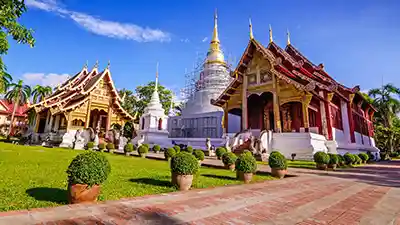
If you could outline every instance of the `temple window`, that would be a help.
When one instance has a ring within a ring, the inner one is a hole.
[[[76,119],[72,121],[72,126],[85,126],[85,122],[83,120],[79,119]]]
[[[248,74],[247,76],[248,80],[248,84],[251,85],[257,84],[257,81],[256,74]]]
[[[158,121],[158,130],[162,130],[162,120],[161,117]]]
[[[310,109],[309,110],[309,127],[315,127],[319,126],[317,124],[317,111]]]

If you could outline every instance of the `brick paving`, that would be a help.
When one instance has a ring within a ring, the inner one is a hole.
[[[237,185],[215,188],[190,190],[185,192],[178,192],[113,201],[95,204],[86,204],[68,205],[59,207],[8,212],[0,213],[0,225],[7,224],[127,224],[195,224],[203,225],[216,224],[292,224],[307,225],[326,224],[349,225],[358,224],[373,225],[400,224],[400,208],[398,204],[400,200],[400,161],[387,162],[334,172],[326,172],[314,170],[296,169],[290,168],[290,172],[295,177],[244,185]],[[220,166],[220,161],[208,159],[203,162],[212,166]],[[259,170],[267,172],[269,167],[260,165]]]

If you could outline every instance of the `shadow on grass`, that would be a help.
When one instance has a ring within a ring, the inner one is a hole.
[[[201,176],[212,178],[220,179],[231,180],[237,180],[236,178],[228,176],[221,175],[207,174],[202,174]]]
[[[62,204],[66,204],[68,203],[67,196],[67,190],[63,189],[56,188],[38,187],[39,188],[35,188],[27,189],[26,192],[28,195],[40,201],[48,201],[57,203]]]
[[[156,179],[150,178],[133,178],[128,180],[131,182],[143,184],[146,184],[156,186],[168,187],[172,187],[172,185],[170,181]]]

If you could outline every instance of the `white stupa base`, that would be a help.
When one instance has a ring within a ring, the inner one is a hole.
[[[162,148],[166,148],[173,147],[173,145],[171,139],[168,138],[168,131],[164,130],[152,130],[148,129],[146,130],[141,130],[139,133],[138,137],[134,139],[133,142],[135,145],[135,139],[137,140],[142,139],[143,141],[142,145],[143,144],[149,144],[151,148],[154,145],[158,145]]]

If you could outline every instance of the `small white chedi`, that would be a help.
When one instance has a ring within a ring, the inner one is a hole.
[[[168,133],[167,126],[168,116],[166,116],[163,108],[159,98],[158,87],[158,63],[157,66],[155,85],[155,89],[153,93],[150,101],[147,106],[144,110],[144,112],[140,118],[139,125],[139,129],[138,136],[133,139],[131,143],[139,145],[144,144],[148,144],[151,146],[155,145],[159,145],[162,147],[172,147],[172,143],[168,137]]]

